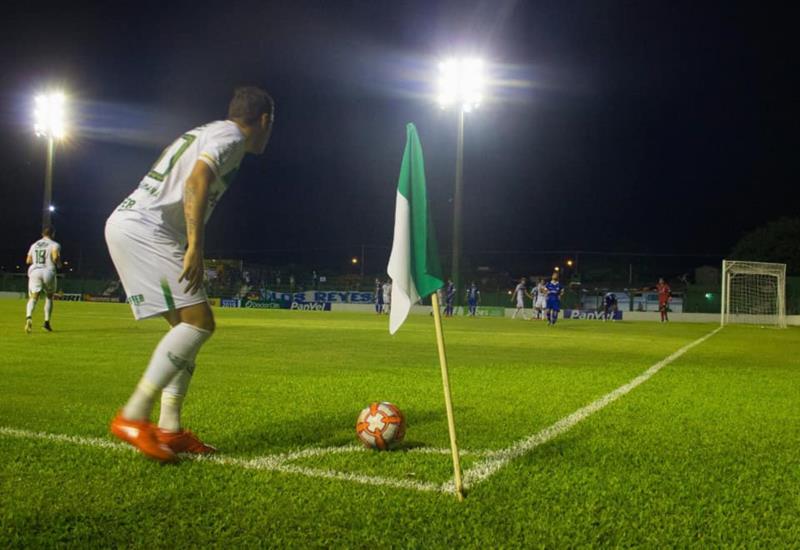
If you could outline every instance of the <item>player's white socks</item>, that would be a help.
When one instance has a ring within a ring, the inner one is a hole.
[[[158,426],[164,430],[174,432],[180,431],[181,427],[181,413],[183,402],[192,378],[192,373],[189,369],[179,371],[162,391],[160,415]]]
[[[156,395],[170,383],[180,371],[188,371],[190,377],[194,367],[194,361],[200,348],[211,335],[209,331],[184,323],[180,323],[172,328],[161,340],[155,350],[145,373],[135,391],[123,409],[123,416],[130,420],[145,420],[149,418]]]
[[[45,322],[49,322],[50,320],[53,308],[53,300],[49,297],[45,298],[44,313],[44,318]]]
[[[28,318],[32,317],[32,314],[35,307],[37,303],[37,299],[33,298],[29,298],[26,309],[26,317]]]

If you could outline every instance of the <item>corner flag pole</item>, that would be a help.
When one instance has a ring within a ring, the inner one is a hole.
[[[464,499],[462,476],[462,471],[460,463],[460,457],[457,442],[454,417],[444,341],[438,297],[436,291],[432,295],[432,303],[436,336],[439,358],[441,369],[450,440],[452,454],[454,473],[455,492],[459,501],[463,501]]]

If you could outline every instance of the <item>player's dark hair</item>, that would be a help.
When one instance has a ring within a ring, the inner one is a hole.
[[[255,86],[244,86],[235,89],[233,96],[229,104],[228,113],[228,118],[240,121],[247,125],[252,125],[256,123],[262,114],[268,114],[272,118],[274,111],[274,102],[271,96],[264,90]]]
[[[52,225],[43,226],[42,233],[43,236],[52,237],[55,235],[55,227]]]

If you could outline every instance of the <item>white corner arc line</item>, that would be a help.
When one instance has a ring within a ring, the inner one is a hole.
[[[661,369],[674,361],[691,349],[707,340],[721,330],[721,326],[704,336],[682,347],[664,359],[656,363],[634,379],[567,416],[562,418],[550,426],[533,435],[519,441],[507,448],[499,451],[489,458],[479,462],[464,472],[464,487],[474,486],[486,480],[513,460],[523,455],[566,432],[576,425],[648,380]],[[449,492],[453,483],[451,479],[441,487],[441,492]]]

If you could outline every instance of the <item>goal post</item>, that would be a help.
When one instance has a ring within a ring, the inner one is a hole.
[[[721,326],[733,323],[771,325],[781,328],[786,328],[786,264],[735,260],[723,260],[722,265],[721,298]]]

